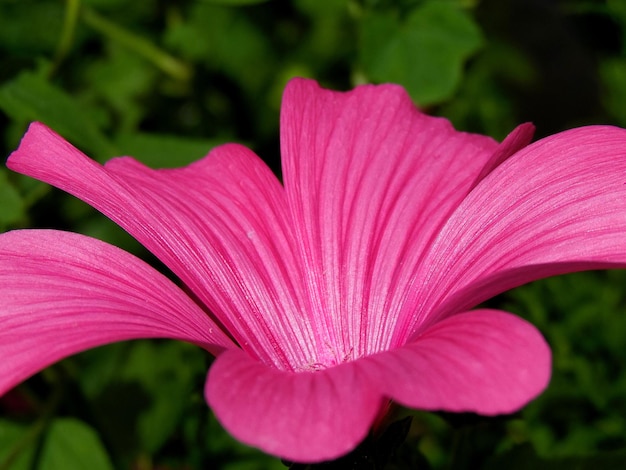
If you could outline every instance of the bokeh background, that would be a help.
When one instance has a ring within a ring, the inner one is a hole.
[[[220,142],[235,141],[249,145],[280,175],[278,114],[282,89],[291,76],[308,76],[333,89],[348,89],[360,83],[396,82],[404,85],[420,108],[449,118],[458,129],[483,133],[501,139],[520,122],[534,121],[539,137],[584,124],[626,125],[626,0],[155,0],[0,0],[0,144],[4,156],[16,147],[29,121],[41,120],[100,162],[119,155],[132,155],[154,167],[177,167],[199,158]],[[0,469],[56,470],[61,469],[286,469],[281,461],[237,443],[222,430],[203,401],[202,390],[210,356],[192,346],[166,341],[136,341],[99,348],[58,363],[0,399]],[[534,283],[493,299],[490,305],[514,311],[538,326],[554,349],[554,374],[549,390],[518,414],[493,418],[400,410],[398,416],[413,415],[411,431],[389,468],[458,469],[626,469],[626,273],[616,271],[570,275]],[[78,200],[0,167],[0,231],[23,227],[52,227],[80,232],[114,243],[157,265],[156,261],[119,228]]]

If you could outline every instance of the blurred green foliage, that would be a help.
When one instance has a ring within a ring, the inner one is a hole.
[[[428,105],[441,102],[449,98],[458,86],[466,60],[477,52],[483,42],[480,30],[471,17],[460,5],[452,2],[428,1],[405,12],[389,9],[373,9],[366,11],[360,23],[361,44],[359,49],[360,61],[366,79],[381,82],[388,81],[403,84],[414,100],[422,105]]]
[[[6,155],[15,148],[29,121],[42,120],[100,162],[118,155],[132,155],[157,168],[188,164],[225,140],[250,144],[279,174],[278,115],[281,92],[287,80],[296,75],[312,77],[333,88],[346,89],[359,83],[392,81],[404,85],[419,106],[450,118],[459,129],[488,134],[500,139],[519,122],[535,121],[538,137],[580,124],[609,123],[626,126],[626,3],[621,0],[270,0],[144,0],[0,0],[0,122],[2,152]],[[107,346],[69,359],[43,372],[0,400],[0,469],[283,469],[280,461],[238,443],[224,432],[206,407],[201,393],[210,357],[186,344],[140,341]],[[626,466],[626,275],[622,272],[576,274],[534,283],[493,300],[490,305],[511,310],[531,320],[545,335],[554,350],[554,374],[549,390],[519,414],[497,418],[399,411],[414,416],[410,434],[390,468],[476,469],[551,468],[612,469]],[[97,236],[153,261],[134,240],[84,204],[42,184],[0,168],[0,228],[57,227]]]

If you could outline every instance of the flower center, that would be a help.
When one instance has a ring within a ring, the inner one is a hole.
[[[313,372],[322,370],[336,366],[343,363],[349,362],[354,359],[353,357],[353,348],[350,348],[347,353],[339,353],[330,347],[319,357],[313,358],[308,362],[295,368],[296,372]]]

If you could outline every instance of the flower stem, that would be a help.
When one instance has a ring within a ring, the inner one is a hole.
[[[80,9],[80,0],[66,0],[66,5],[64,19],[60,37],[57,46],[53,62],[48,72],[48,77],[52,76],[68,53],[73,42]]]
[[[107,37],[132,50],[152,63],[163,72],[178,80],[184,81],[188,81],[192,75],[192,71],[190,66],[165,52],[146,39],[118,25],[102,16],[91,9],[86,7],[82,9],[82,18],[87,25]]]

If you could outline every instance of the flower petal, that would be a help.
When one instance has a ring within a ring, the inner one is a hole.
[[[319,371],[294,373],[274,370],[261,364],[238,350],[227,351],[217,358],[209,372],[205,392],[207,400],[222,425],[237,439],[273,454],[295,461],[313,462],[335,458],[354,449],[367,434],[387,398],[391,398],[404,405],[420,409],[476,412],[486,414],[509,413],[517,410],[539,394],[546,386],[550,378],[551,353],[541,334],[529,323],[509,313],[489,310],[478,310],[450,317],[425,332],[412,343],[391,351],[380,353]]]
[[[173,338],[194,343],[215,354],[235,345],[190,298],[164,276],[139,259],[117,248],[100,241],[76,234],[51,230],[22,230],[0,234],[0,355],[3,359],[0,366],[0,394],[51,363],[74,353],[103,344],[134,338],[159,337]]]
[[[501,292],[530,281],[553,275],[581,270],[626,267],[626,130],[605,126],[594,126],[567,131],[541,140],[520,151],[497,168],[476,186],[451,217],[438,235],[420,269],[414,273],[415,288],[407,302],[404,320],[412,323],[411,330],[415,332],[421,322],[433,323],[441,315],[468,308]],[[438,316],[420,313],[438,311]]]
[[[359,356],[388,348],[391,328],[387,320],[395,316],[395,302],[389,302],[389,292],[402,289],[408,278],[399,276],[399,266],[415,266],[436,230],[467,193],[498,147],[496,142],[487,137],[456,132],[447,120],[426,116],[417,110],[404,90],[395,85],[363,86],[346,93],[321,90],[314,81],[295,79],[288,84],[283,100],[281,119],[281,137],[284,182],[303,256],[308,267],[306,280],[310,301],[307,310],[315,313],[316,330],[324,333],[322,344],[332,345],[322,361],[328,364],[350,355]]]
[[[205,391],[207,402],[223,426],[237,439],[271,454],[296,462],[317,462],[336,458],[350,451],[365,438],[381,406],[381,396],[369,385],[359,370],[352,367],[339,366],[319,372],[288,372],[265,366],[239,350],[230,350],[219,356],[209,370]]]
[[[514,154],[528,145],[532,140],[535,130],[535,126],[531,123],[524,123],[515,128],[501,143],[496,151],[492,154],[490,158],[481,170],[472,187],[479,183],[485,177],[507,159]]]
[[[551,372],[551,355],[550,348],[536,328],[521,318],[506,312],[482,309],[451,316],[429,328],[407,345],[388,352],[368,357],[356,362],[379,388],[381,393],[406,406],[418,409],[477,413],[491,415],[517,411],[544,390],[549,381]]]
[[[123,227],[166,264],[188,287],[244,349],[266,362],[288,370],[314,356],[313,332],[302,314],[301,263],[294,262],[293,241],[283,188],[273,174],[255,154],[240,145],[226,145],[213,150],[207,157],[185,168],[169,170],[152,170],[129,158],[113,159],[104,167],[91,160],[52,131],[39,123],[33,123],[17,151],[12,154],[7,163],[10,168],[54,185],[86,201]],[[287,342],[282,338],[296,338]]]

